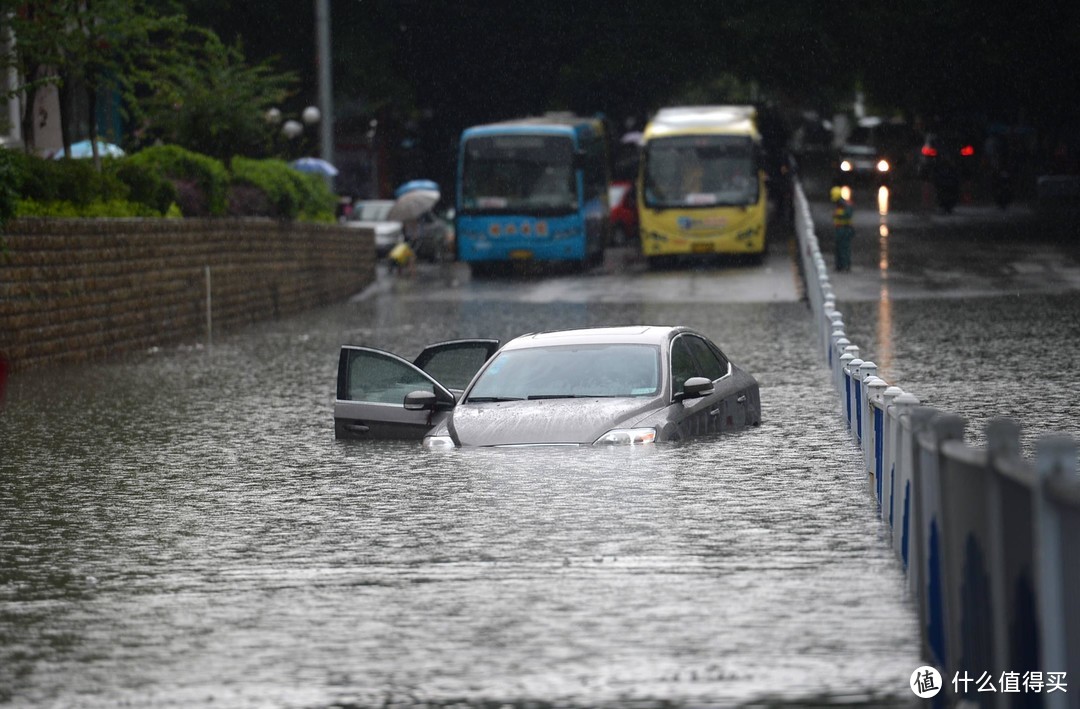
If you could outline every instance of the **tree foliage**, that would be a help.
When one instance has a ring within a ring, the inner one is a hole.
[[[22,81],[14,92],[26,94],[23,135],[30,136],[34,93],[50,83],[59,89],[64,150],[74,141],[73,126],[84,121],[92,140],[97,137],[96,108],[99,97],[107,92],[119,95],[124,115],[136,128],[135,145],[157,139],[177,143],[194,151],[226,158],[237,150],[265,151],[269,130],[261,119],[266,107],[285,98],[296,76],[272,71],[268,60],[248,65],[239,46],[225,46],[213,31],[192,25],[174,4],[163,0],[52,0],[28,3],[23,0],[0,0],[0,9],[15,40],[2,59],[5,66],[15,68]],[[81,122],[71,113],[77,102],[87,106],[87,114]],[[86,102],[74,101],[75,91],[86,91]]]
[[[153,92],[148,92],[139,104],[143,121],[140,137],[143,142],[158,141],[182,146],[224,160],[237,153],[255,157],[267,156],[272,150],[273,126],[268,126],[265,116],[268,109],[281,104],[292,91],[295,74],[274,72],[269,60],[253,64],[246,63],[240,45],[226,45],[212,31],[193,32],[201,41],[192,40],[187,61],[173,64],[167,80],[158,80]]]

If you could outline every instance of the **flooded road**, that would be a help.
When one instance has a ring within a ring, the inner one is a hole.
[[[915,615],[844,428],[785,249],[778,246],[766,264],[729,274],[723,266],[680,274],[643,271],[473,283],[452,267],[409,282],[385,280],[365,298],[217,339],[213,347],[170,348],[127,361],[12,378],[0,431],[0,705],[19,707],[148,707],[573,706],[736,706],[762,703],[908,705],[908,676],[920,664]],[[701,329],[761,382],[763,426],[742,433],[652,449],[533,449],[426,451],[413,443],[359,444],[334,441],[331,409],[338,347],[344,343],[374,345],[412,358],[428,342],[475,335],[508,339],[525,331],[639,322],[680,323]],[[966,353],[987,351],[980,330],[954,327],[958,314],[974,323],[998,318],[998,300],[982,297],[932,309],[913,301],[889,303],[890,370],[917,392],[959,401],[970,388]],[[1070,297],[1049,294],[1008,321],[1028,329],[996,338],[990,359],[1010,368],[1033,360],[1030,336],[1077,312]],[[878,302],[859,301],[845,316],[868,350],[884,350]],[[1064,389],[1055,407],[1074,412],[1075,388],[1056,370],[1037,380]],[[919,377],[905,362],[931,351],[934,369]],[[1011,391],[981,395],[982,412],[995,408]],[[761,294],[749,302],[732,278]],[[1022,366],[1012,385],[1033,381]]]

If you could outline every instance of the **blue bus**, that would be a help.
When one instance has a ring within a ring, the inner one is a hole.
[[[601,262],[609,230],[608,197],[609,176],[606,138],[601,120],[558,115],[548,115],[468,128],[461,135],[456,181],[456,203],[455,226],[457,259],[478,271],[518,261],[560,262],[586,266]]]

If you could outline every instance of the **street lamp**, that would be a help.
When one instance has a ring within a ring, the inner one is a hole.
[[[292,142],[303,134],[306,126],[313,126],[319,123],[322,117],[319,109],[314,105],[304,108],[300,115],[300,120],[290,118],[282,122],[283,114],[281,110],[275,107],[268,109],[265,115],[266,122],[276,127],[279,123],[281,133],[288,141]]]

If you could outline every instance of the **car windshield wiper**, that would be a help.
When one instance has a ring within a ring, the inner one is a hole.
[[[579,395],[571,394],[540,394],[536,395],[531,395],[527,397],[529,400],[552,399],[583,398]],[[584,397],[588,399],[592,397]]]
[[[521,397],[510,397],[488,396],[482,397],[470,397],[467,399],[467,403],[485,403],[494,402],[517,401],[525,400]]]

